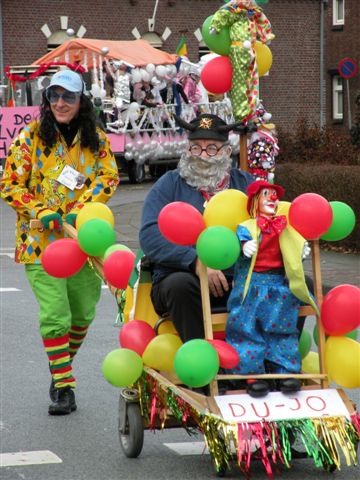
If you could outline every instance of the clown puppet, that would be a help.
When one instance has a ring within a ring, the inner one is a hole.
[[[225,27],[229,26],[231,43],[229,56],[233,69],[232,84],[230,95],[234,116],[237,121],[242,121],[246,123],[254,116],[259,94],[259,78],[254,48],[256,40],[266,43],[270,42],[274,37],[271,30],[271,24],[260,7],[256,4],[255,0],[232,0],[227,3],[214,14],[209,27],[209,33],[214,34],[218,33]]]
[[[301,369],[301,361],[298,346],[299,332],[297,328],[298,308],[302,303],[311,305],[317,310],[316,306],[306,286],[302,261],[311,251],[304,238],[293,228],[289,225],[285,216],[275,214],[284,190],[280,185],[273,185],[263,180],[259,180],[248,186],[248,211],[251,218],[238,226],[237,235],[242,245],[242,253],[235,267],[234,285],[228,301],[229,314],[226,329],[226,341],[236,349],[240,358],[239,365],[230,373],[247,375],[268,373],[289,374],[289,378],[282,379],[277,382],[277,388],[284,393],[296,392],[301,386],[300,381],[290,375],[299,373]],[[270,390],[270,385],[266,380],[247,380],[247,392],[254,397],[265,396]]]

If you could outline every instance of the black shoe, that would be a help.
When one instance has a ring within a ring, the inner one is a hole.
[[[54,396],[55,394],[55,399],[52,404],[49,405],[48,411],[49,415],[64,415],[69,414],[77,409],[75,401],[75,396],[73,390],[69,387],[64,387],[66,388],[55,389]]]
[[[270,387],[267,381],[265,380],[260,379],[255,381],[249,380],[247,382],[247,393],[254,398],[259,398],[267,395],[270,391]]]
[[[282,393],[289,394],[294,393],[300,390],[301,388],[301,383],[299,379],[293,378],[286,378],[288,379],[279,380],[278,384],[278,388]]]
[[[53,379],[52,378],[49,390],[49,395],[52,402],[55,402],[56,398],[56,394],[57,390],[55,387],[55,383]]]

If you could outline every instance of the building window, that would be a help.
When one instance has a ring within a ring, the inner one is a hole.
[[[153,32],[145,32],[141,37],[141,39],[147,41],[153,47],[158,49],[162,49],[163,43],[163,42],[161,38],[157,33]]]
[[[345,15],[345,10],[344,8],[345,0],[333,0],[333,25],[344,25]]]
[[[338,75],[334,75],[332,78],[332,119],[336,121],[343,120],[343,79]]]
[[[47,48],[48,52],[53,50],[59,46],[63,43],[69,40],[77,38],[73,36],[69,36],[67,32],[63,30],[59,30],[55,32],[51,34],[51,35],[47,40],[48,43]]]

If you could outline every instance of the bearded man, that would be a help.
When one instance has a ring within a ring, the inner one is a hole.
[[[181,246],[173,244],[166,240],[160,232],[158,226],[158,216],[163,207],[171,202],[180,201],[188,203],[195,207],[202,214],[207,201],[216,193],[229,188],[246,192],[246,187],[255,180],[251,175],[236,168],[232,168],[231,148],[228,142],[228,135],[235,125],[227,125],[220,117],[210,114],[201,114],[189,123],[176,117],[178,124],[189,131],[188,138],[189,142],[187,150],[182,156],[178,165],[178,169],[167,172],[153,186],[144,202],[139,238],[141,247],[152,264],[152,283],[151,298],[156,311],[160,316],[169,313],[182,341],[204,337],[203,320],[199,278],[199,263],[195,246]],[[223,271],[207,268],[211,303],[212,307],[225,309],[232,282],[232,270]]]

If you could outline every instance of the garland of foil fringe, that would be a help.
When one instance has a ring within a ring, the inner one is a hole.
[[[233,424],[225,421],[220,417],[209,412],[199,411],[188,403],[172,388],[168,384],[158,381],[145,371],[137,384],[140,396],[140,405],[142,414],[150,429],[165,427],[169,412],[183,426],[190,435],[199,431],[204,435],[205,441],[216,467],[217,472],[224,468],[229,468],[229,462],[235,456],[232,452],[236,451],[236,461],[242,472],[248,477],[250,473],[251,460],[256,459],[262,462],[268,476],[272,478],[274,473],[273,466],[277,472],[279,463],[290,469],[293,451],[291,447],[295,438],[303,444],[307,456],[313,458],[316,467],[321,467],[327,470],[334,466],[340,470],[340,451],[344,455],[347,466],[357,465],[356,448],[360,438],[360,414],[356,412],[351,417],[351,421],[344,417],[311,418],[291,420],[282,420],[270,422],[246,423]],[[155,424],[156,418],[160,419],[160,424]]]
[[[72,70],[76,71],[80,73],[85,73],[85,68],[78,64],[74,64],[67,62],[63,62],[55,61],[52,62],[41,64],[39,68],[27,76],[17,75],[19,74],[10,73],[10,66],[5,66],[5,73],[8,78],[13,82],[17,81],[18,82],[24,82],[28,80],[32,80],[44,74],[50,67],[55,66],[67,66]]]

